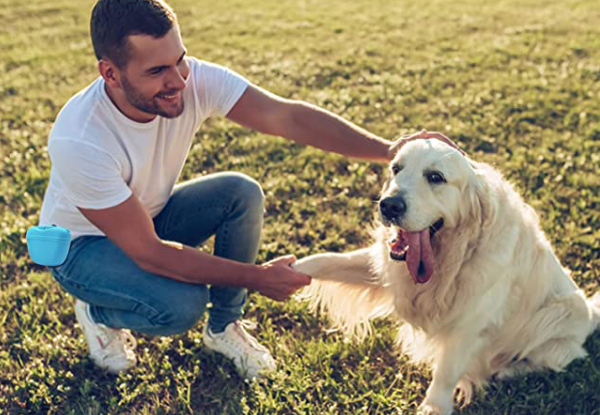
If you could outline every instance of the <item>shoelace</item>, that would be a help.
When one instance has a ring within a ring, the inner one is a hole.
[[[236,342],[229,342],[238,349],[245,344],[258,351],[263,352],[268,351],[265,347],[259,344],[257,340],[244,330],[245,328],[252,329],[256,328],[256,324],[247,320],[243,320],[234,322],[234,327],[233,329],[243,341],[242,343]]]
[[[124,343],[124,345],[130,350],[134,350],[137,346],[137,342],[135,338],[131,333],[129,330],[120,330],[117,336],[118,336],[120,341]]]
[[[253,330],[257,328],[257,324],[254,322],[250,320],[239,320],[238,319],[237,324],[242,326],[244,328],[249,330]]]
[[[105,343],[105,349],[119,349],[124,348],[126,351],[135,349],[137,346],[137,342],[129,330],[121,329],[122,330],[107,328],[109,327],[102,327],[100,336]]]

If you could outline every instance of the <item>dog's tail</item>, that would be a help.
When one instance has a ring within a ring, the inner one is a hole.
[[[300,298],[309,299],[311,311],[318,311],[326,314],[335,329],[340,329],[346,336],[361,339],[371,332],[370,319],[387,316],[393,312],[393,297],[391,291],[382,285],[365,283],[357,284],[333,281],[321,281],[313,279],[312,283],[301,291]]]

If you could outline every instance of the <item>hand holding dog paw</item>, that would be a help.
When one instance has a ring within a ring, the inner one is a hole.
[[[251,288],[255,289],[263,295],[275,300],[280,301],[286,300],[299,289],[311,283],[311,277],[295,271],[291,266],[296,260],[295,256],[287,255],[273,260],[261,265],[261,273],[259,278],[252,282]]]

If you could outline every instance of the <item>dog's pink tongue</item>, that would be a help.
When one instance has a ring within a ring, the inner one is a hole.
[[[415,283],[424,283],[429,280],[433,272],[433,266],[434,260],[430,240],[430,234],[429,227],[419,232],[406,232],[408,243],[408,248],[406,260],[409,271]]]

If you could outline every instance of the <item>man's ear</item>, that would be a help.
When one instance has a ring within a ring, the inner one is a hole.
[[[120,72],[116,65],[111,60],[106,58],[103,58],[98,61],[98,68],[101,75],[109,87],[114,88],[120,88],[121,85],[120,80]]]

